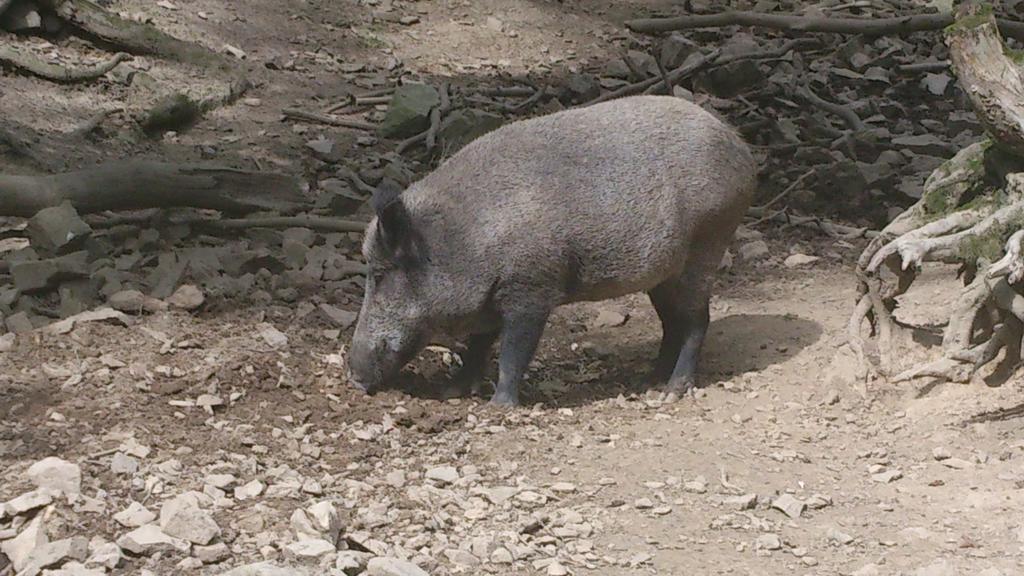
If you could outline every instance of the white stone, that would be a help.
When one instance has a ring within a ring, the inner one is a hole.
[[[336,508],[331,502],[323,501],[308,507],[307,512],[315,528],[327,536],[329,540],[335,541],[343,528],[340,517]]]
[[[321,535],[304,510],[300,509],[296,509],[292,514],[290,520],[290,524],[298,539],[320,539]]]
[[[7,514],[13,516],[20,515],[35,509],[49,505],[53,500],[53,494],[48,490],[40,488],[23,494],[7,502],[3,506]]]
[[[34,576],[40,573],[43,569],[63,563],[70,560],[84,561],[88,554],[88,540],[82,536],[51,542],[37,547],[31,552],[24,567],[18,572],[18,576]]]
[[[304,569],[296,567],[281,567],[275,564],[268,562],[257,563],[240,566],[220,574],[220,576],[306,576],[310,573]]]
[[[35,463],[28,469],[27,473],[31,481],[39,488],[50,489],[68,495],[77,495],[81,493],[81,470],[78,465],[55,457],[48,457]]]
[[[452,548],[444,550],[444,554],[450,562],[458,566],[463,566],[467,567],[471,566],[475,566],[480,563],[479,559],[469,552],[458,548]]]
[[[748,262],[760,260],[767,258],[770,252],[767,244],[762,240],[756,240],[743,244],[739,249],[739,254],[744,261]]]
[[[162,505],[160,515],[160,526],[163,532],[169,536],[182,539],[198,545],[207,545],[220,534],[220,529],[209,513],[200,509],[199,500],[195,493],[185,493],[167,501]]]
[[[258,480],[253,480],[246,484],[235,488],[234,493],[235,498],[239,500],[245,500],[255,498],[262,494],[265,488],[264,484]]]
[[[31,555],[35,549],[48,543],[49,539],[43,524],[43,515],[39,513],[17,537],[0,543],[0,551],[10,559],[16,571],[20,571],[26,566]]]
[[[738,510],[748,510],[753,509],[756,507],[758,499],[757,495],[753,493],[742,495],[729,497],[724,500],[724,503]]]
[[[227,545],[223,543],[216,543],[216,544],[205,546],[193,546],[193,555],[204,564],[218,563],[230,557],[231,553]]]
[[[237,482],[237,478],[233,475],[229,474],[211,474],[206,479],[206,484],[221,489],[225,489],[233,485]]]
[[[111,470],[114,474],[125,475],[131,475],[136,473],[139,468],[139,460],[136,458],[120,452],[117,452],[112,458],[110,466]]]
[[[106,542],[95,547],[90,556],[86,562],[86,566],[100,566],[109,569],[116,568],[124,558],[121,549],[114,543],[110,542]]]
[[[156,524],[146,524],[120,537],[117,541],[118,546],[134,554],[147,555],[160,551],[175,551],[187,552],[191,546],[188,542],[167,535]]]
[[[288,345],[288,337],[272,325],[267,323],[263,323],[259,325],[259,334],[266,344],[273,348],[280,348]]]
[[[141,504],[137,502],[132,502],[127,508],[118,513],[113,516],[114,520],[125,527],[135,528],[152,522],[156,519],[156,515]]]
[[[789,256],[784,260],[784,266],[788,268],[795,268],[805,266],[813,263],[819,260],[819,257],[797,253]]]
[[[430,576],[427,572],[410,562],[390,557],[375,557],[368,562],[366,576]]]
[[[198,308],[204,303],[205,299],[204,295],[200,289],[193,285],[189,284],[184,284],[177,289],[173,294],[166,299],[166,303],[174,307],[190,311]]]
[[[755,542],[755,548],[763,550],[778,550],[782,548],[782,544],[780,539],[776,534],[768,533],[770,534],[765,534],[758,537]]]
[[[406,482],[406,476],[404,470],[394,470],[385,475],[385,481],[391,486],[397,489],[400,489],[404,487]]]
[[[285,546],[285,552],[287,556],[300,559],[315,559],[336,551],[335,546],[326,540],[318,539],[303,539],[289,544]]]
[[[490,562],[497,564],[511,564],[513,561],[513,557],[510,551],[505,548],[497,548],[491,553]]]
[[[890,483],[902,478],[903,474],[900,470],[890,470],[871,475],[871,479],[875,482],[880,483]]]
[[[569,573],[568,569],[557,560],[556,560],[548,564],[546,574],[549,576],[567,576]]]
[[[799,518],[805,509],[807,505],[802,501],[787,493],[781,495],[772,502],[772,507],[782,512],[793,519]]]
[[[426,470],[426,476],[427,479],[433,480],[443,484],[453,483],[459,479],[459,474],[456,468],[449,466],[440,466]]]
[[[106,576],[106,571],[102,568],[90,568],[78,562],[69,562],[56,570],[47,570],[43,572],[43,576]]]
[[[372,554],[349,550],[339,551],[335,563],[335,568],[342,571],[347,576],[355,576],[361,573],[365,568],[370,558],[372,558]]]

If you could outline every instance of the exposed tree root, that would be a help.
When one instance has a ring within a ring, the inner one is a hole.
[[[878,341],[880,374],[896,382],[925,377],[966,383],[1003,352],[1005,364],[1015,367],[1020,365],[1024,319],[1024,132],[1024,70],[1005,56],[993,16],[970,3],[960,6],[956,22],[947,31],[951,59],[959,79],[992,140],[971,145],[936,169],[926,182],[921,200],[893,221],[868,246],[858,260],[858,300],[848,324],[850,343],[866,371],[870,369],[861,332],[866,319]],[[892,320],[898,297],[907,291],[923,265],[934,262],[958,264],[964,287],[943,332],[941,358],[921,365],[905,367],[893,375],[893,331],[901,328]]]
[[[16,49],[9,45],[0,45],[0,62],[42,78],[55,82],[70,83],[94,80],[106,74],[120,63],[131,59],[131,55],[124,53],[118,53],[108,60],[92,66],[73,67],[46,62],[34,55]]]

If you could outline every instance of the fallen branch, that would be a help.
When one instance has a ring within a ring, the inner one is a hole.
[[[305,215],[303,216],[279,217],[261,217],[230,219],[186,219],[179,222],[188,224],[228,230],[252,228],[280,228],[303,227],[325,232],[336,232],[340,233],[357,232],[363,232],[366,228],[367,222],[358,221],[327,217]]]
[[[377,126],[366,122],[335,117],[329,115],[292,108],[284,108],[281,113],[288,119],[316,123],[361,130],[372,131],[377,130]]]
[[[526,86],[514,86],[510,87],[502,87],[490,88],[480,91],[481,94],[492,97],[528,97],[536,92],[533,88]]]
[[[102,76],[124,61],[131,60],[131,55],[124,53],[118,53],[105,62],[89,66],[74,67],[46,62],[34,55],[17,49],[9,45],[0,45],[0,62],[42,78],[55,82],[70,83],[93,80]]]
[[[948,70],[951,63],[947,60],[942,61],[914,63],[894,66],[894,70],[898,73],[904,74],[915,73],[941,72]]]
[[[432,109],[430,113],[430,124],[425,137],[425,147],[428,152],[432,151],[436,145],[437,137],[443,117],[449,111],[451,104],[447,82],[441,85],[439,92],[440,96],[440,104]]]
[[[613,91],[601,95],[581,105],[583,107],[610,100],[641,93],[663,81],[659,78],[650,78],[643,81],[627,85]],[[717,59],[721,52],[718,48],[705,55],[695,61],[681,66],[668,73],[670,82],[677,82],[706,66],[710,62]]]
[[[189,207],[211,209],[237,214],[265,211],[294,212],[304,205],[298,180],[287,175],[246,171],[228,168],[170,164],[141,160],[129,160],[108,163],[92,168],[59,174],[39,176],[0,175],[0,215],[30,217],[43,208],[55,206],[69,200],[80,213],[92,213],[108,210],[128,210],[158,207]]]
[[[797,226],[817,229],[832,237],[847,240],[862,238],[872,239],[879,235],[879,231],[866,228],[858,228],[839,224],[813,216],[807,216],[793,215],[783,211],[773,214],[762,208],[752,207],[745,212],[747,217],[764,219],[783,223],[787,226]]]
[[[755,207],[758,211],[763,213],[770,207],[793,191],[805,181],[809,177],[816,173],[816,169],[812,167],[800,176],[785,189],[763,205]]]
[[[839,117],[853,132],[861,132],[866,129],[865,125],[858,115],[851,109],[843,105],[827,101],[816,94],[808,87],[797,90],[796,94],[818,108]]]
[[[512,111],[518,113],[525,112],[537,103],[548,94],[548,87],[545,85],[536,90],[528,99],[512,107]]]
[[[735,25],[770,28],[792,32],[821,32],[847,34],[859,34],[868,36],[899,35],[913,32],[939,30],[953,23],[953,16],[949,14],[923,14],[883,18],[846,18],[803,16],[743,11],[731,11],[716,14],[680,16],[665,18],[636,19],[625,23],[626,27],[634,32],[650,34],[698,28],[715,28]],[[1000,19],[997,24],[1004,35],[1024,41],[1024,23]]]

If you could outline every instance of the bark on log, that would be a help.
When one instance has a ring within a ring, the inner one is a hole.
[[[26,53],[9,46],[0,46],[0,63],[5,62],[12,66],[47,80],[64,83],[72,83],[96,79],[110,71],[120,63],[131,59],[130,55],[123,53],[116,54],[108,60],[91,66],[74,67],[47,62],[32,54]]]
[[[147,24],[124,19],[89,0],[39,0],[38,4],[50,10],[76,27],[102,40],[118,46],[131,53],[157,55],[184,63],[205,66],[216,64],[226,65],[229,61],[226,57],[202,46],[173,37]]]
[[[217,210],[232,214],[243,214],[260,211],[294,212],[302,207],[303,199],[298,180],[287,175],[236,170],[231,168],[182,165],[136,160],[107,163],[93,168],[53,175],[35,176],[0,175],[0,216],[30,217],[40,210],[69,200],[80,213],[92,213],[107,210],[127,210],[160,207],[190,207]]]
[[[626,22],[627,29],[641,33],[656,33],[699,28],[715,28],[735,25],[770,28],[794,32],[822,32],[846,34],[861,34],[870,36],[895,35],[921,31],[939,30],[953,23],[953,16],[948,14],[923,14],[884,18],[853,18],[807,17],[790,14],[772,14],[744,11],[730,11],[716,14],[700,15],[688,15],[665,18],[638,19]],[[997,22],[1000,30],[1004,35],[1024,41],[1024,23],[1001,19]]]
[[[946,38],[954,71],[964,91],[968,96],[979,120],[998,146],[1020,158],[1024,158],[1024,68],[1007,57],[994,17],[990,14],[980,13],[981,8],[974,5],[967,5],[962,7],[956,24],[948,29]]]

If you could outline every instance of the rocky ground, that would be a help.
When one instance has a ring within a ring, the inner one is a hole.
[[[697,397],[666,405],[645,386],[660,331],[645,297],[567,307],[554,317],[524,392],[528,406],[508,413],[470,400],[438,401],[435,394],[458,358],[458,343],[440,342],[423,354],[398,388],[369,398],[353,392],[342,379],[344,350],[361,296],[359,233],[253,227],[233,232],[194,224],[195,211],[84,215],[62,206],[0,227],[0,313],[9,332],[0,339],[0,574],[370,574],[833,574],[938,576],[1021,573],[1024,530],[1018,515],[1024,481],[1018,377],[1001,386],[860,383],[844,338],[854,284],[850,270],[863,242],[753,218],[739,234],[722,274]],[[0,127],[24,138],[23,147],[0,141],[0,172],[29,174],[78,168],[106,159],[135,157],[279,171],[299,178],[312,215],[363,219],[367,189],[386,179],[407,182],[479,130],[507,120],[569,106],[658,73],[651,53],[682,62],[719,46],[728,54],[775,49],[787,40],[775,33],[692,32],[662,44],[626,33],[621,22],[642,12],[679,9],[663,2],[368,2],[248,3],[125,0],[108,6],[122,15],[243,59],[255,85],[235,104],[215,109],[190,129],[147,137],[136,129],[137,114],[165,92],[210,93],[221,79],[157,58],[138,56],[91,84],[60,85],[3,70]],[[868,40],[821,36],[824,47],[704,73],[675,92],[727,115],[756,146],[764,165],[764,200],[793,186],[766,216],[788,205],[872,225],[911,200],[931,168],[979,133],[947,71],[900,72],[899,64],[943,61],[935,35]],[[938,274],[915,285],[899,313],[920,323],[938,320],[958,289]],[[59,33],[0,38],[56,60],[94,61],[102,52],[90,43]],[[434,155],[395,147],[425,127],[446,82],[455,105]],[[795,83],[851,107],[870,128],[871,137],[793,96]],[[282,119],[285,107],[320,112],[340,105],[337,117],[392,126],[393,134]],[[352,106],[347,96],[394,88],[398,78],[415,81],[402,117],[394,100]],[[881,3],[839,9],[884,16],[900,6]],[[86,134],[78,129],[104,108],[117,109]]]

